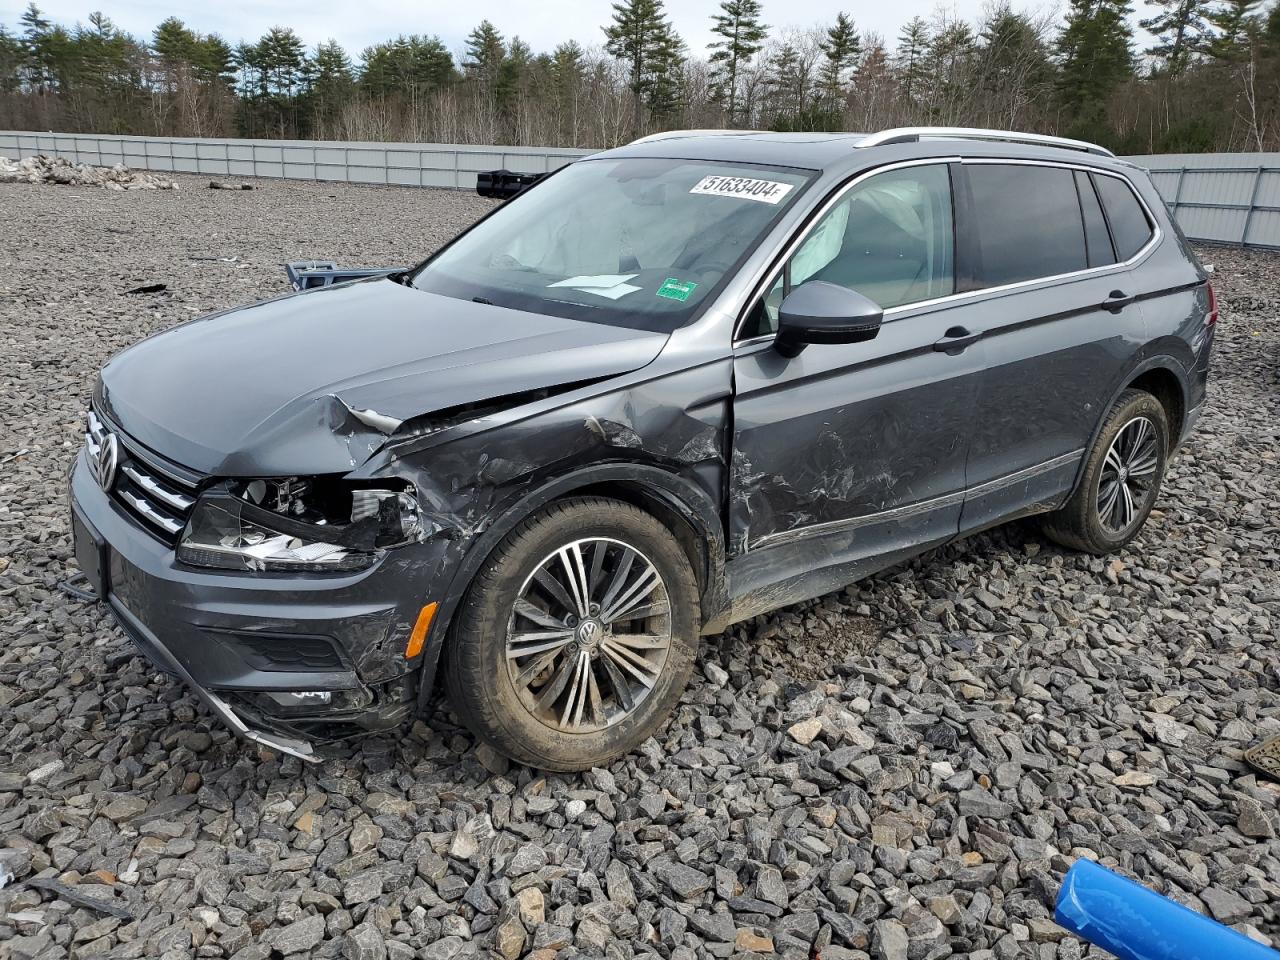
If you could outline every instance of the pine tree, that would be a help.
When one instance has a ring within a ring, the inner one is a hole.
[[[637,137],[643,128],[643,106],[646,98],[652,98],[656,86],[663,86],[662,96],[666,94],[667,76],[674,32],[665,17],[662,0],[620,0],[613,4],[613,22],[604,28],[607,52],[628,66],[628,87],[632,95],[633,109],[633,132]]]
[[[792,43],[783,43],[769,60],[766,84],[772,104],[770,125],[775,127],[803,112],[808,77],[803,77],[799,53]]]
[[[466,69],[488,76],[495,76],[506,54],[506,47],[502,35],[490,21],[485,19],[468,35],[466,48],[467,60],[463,62]]]
[[[652,116],[663,124],[672,124],[688,102],[686,77],[684,71],[686,60],[685,44],[670,24],[665,22],[657,40],[651,78],[645,100]]]
[[[229,84],[234,76],[234,56],[232,48],[223,38],[216,34],[209,34],[199,39],[195,53],[194,65],[201,79],[211,82],[218,81]]]
[[[825,38],[822,43],[823,62],[819,80],[819,86],[830,107],[837,107],[843,100],[842,92],[849,72],[857,65],[862,49],[861,40],[850,17],[843,12],[839,12],[834,25],[827,29]]]
[[[980,102],[986,113],[985,125],[999,128],[1027,126],[1032,105],[1040,101],[1052,89],[1053,69],[1041,29],[1027,13],[1015,12],[1006,1],[988,10],[981,25],[976,59]]]
[[[443,88],[452,80],[454,69],[452,56],[438,37],[414,35],[408,36],[401,35],[392,41],[379,43],[364,50],[361,55],[360,86],[373,97],[384,97],[397,94],[413,100],[424,94]]]
[[[1223,0],[1222,5],[1207,14],[1207,18],[1217,32],[1206,44],[1207,52],[1216,59],[1226,61],[1237,61],[1247,59],[1252,35],[1259,33],[1261,25],[1255,12],[1259,0]],[[1280,3],[1271,10],[1271,20],[1280,25]]]
[[[1108,99],[1119,86],[1133,76],[1132,32],[1127,19],[1132,10],[1126,0],[1071,0],[1065,28],[1057,40],[1060,69],[1058,87],[1060,102],[1074,125],[1073,133],[1095,139],[1105,132],[1105,110]]]
[[[161,22],[153,32],[151,47],[161,64],[170,69],[190,65],[195,61],[199,40],[198,36],[176,17],[170,16]]]
[[[314,125],[323,134],[326,129],[326,125],[334,121],[343,105],[349,98],[354,85],[354,79],[351,60],[343,48],[336,40],[331,39],[318,45],[312,58],[308,97]]]
[[[728,124],[733,127],[737,111],[738,82],[741,71],[761,48],[767,29],[761,21],[761,6],[758,0],[722,0],[719,13],[712,16],[712,33],[721,38],[708,45],[712,52],[709,60],[712,70],[712,81],[721,100],[726,106]]]
[[[1206,16],[1209,10],[1210,0],[1147,0],[1148,5],[1157,8],[1157,13],[1151,17],[1140,21],[1140,27],[1157,37],[1157,42],[1146,51],[1162,59],[1168,74],[1176,76],[1183,72],[1195,52],[1204,48],[1210,39],[1210,32]]]
[[[28,78],[31,85],[42,92],[55,86],[62,86],[66,76],[66,62],[70,38],[63,28],[44,18],[42,11],[32,1],[20,19],[23,32],[21,43],[29,74]]]
[[[8,94],[18,89],[20,82],[20,69],[23,62],[23,46],[17,37],[9,33],[4,26],[0,24],[0,93]]]
[[[903,95],[908,104],[914,104],[922,94],[926,80],[925,61],[929,50],[931,39],[928,26],[922,17],[916,16],[907,23],[900,34],[896,55],[896,64],[903,89]]]

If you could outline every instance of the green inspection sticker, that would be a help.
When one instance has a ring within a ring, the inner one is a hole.
[[[697,283],[679,280],[674,278],[666,278],[657,291],[655,295],[681,302],[685,302],[697,287]]]

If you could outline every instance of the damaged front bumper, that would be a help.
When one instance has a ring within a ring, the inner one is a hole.
[[[186,683],[215,715],[240,736],[304,760],[316,761],[316,744],[396,727],[414,713],[421,659],[405,660],[405,646],[424,594],[441,565],[435,557],[438,547],[425,543],[381,557],[372,567],[348,574],[274,574],[202,570],[178,563],[173,548],[145,529],[95,480],[82,450],[70,476],[73,533],[78,564],[126,634],[157,667]]]

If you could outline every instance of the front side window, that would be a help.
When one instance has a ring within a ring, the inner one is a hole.
[[[413,278],[413,286],[430,292],[527,311],[667,333],[689,321],[701,304],[708,301],[814,176],[808,171],[750,164],[640,158],[580,161],[514,199],[427,262]]]
[[[972,266],[976,288],[984,288],[1070,273],[1085,269],[1088,263],[1082,214],[1071,169],[1033,165],[997,164],[970,164],[965,167],[969,184],[977,246]]]
[[[1105,211],[1118,257],[1122,261],[1132,258],[1147,244],[1154,232],[1141,204],[1126,181],[1114,176],[1098,174],[1093,177]]]
[[[886,309],[945,296],[955,291],[954,240],[950,179],[946,164],[930,164],[897,169],[877,174],[857,183],[809,229],[806,238],[747,317],[741,336],[747,338],[776,332],[780,301],[792,289],[808,281],[825,281],[855,290]]]

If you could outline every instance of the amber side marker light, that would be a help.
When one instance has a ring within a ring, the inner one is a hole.
[[[412,659],[421,653],[427,633],[437,608],[437,603],[433,602],[422,606],[406,646],[404,655],[406,659]]]

